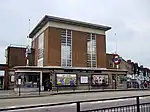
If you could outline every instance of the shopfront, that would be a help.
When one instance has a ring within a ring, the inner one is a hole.
[[[117,83],[116,81],[116,83],[118,87],[120,82],[120,78],[116,78],[122,76],[122,73],[125,77],[126,75],[126,70],[120,70],[100,69],[78,68],[72,68],[54,67],[15,67],[15,79],[14,88],[18,88],[18,86],[19,86],[23,89],[22,90],[34,91],[38,91],[39,87],[38,86],[38,80],[39,78],[41,90],[45,91],[47,90],[45,87],[45,80],[49,79],[50,80],[52,81],[53,86],[53,90],[59,89],[63,90],[72,89],[95,89],[102,89],[105,83],[105,88],[112,88],[113,78],[112,79],[112,74],[115,74]],[[21,84],[19,85],[18,83],[18,79],[21,79]]]
[[[4,76],[0,76],[0,89],[4,89]]]

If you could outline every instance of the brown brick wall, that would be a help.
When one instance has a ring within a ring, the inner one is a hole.
[[[97,55],[97,67],[100,68],[106,68],[106,42],[105,35],[101,35],[97,34],[96,39]]]
[[[34,60],[35,58],[34,63],[36,66],[37,64],[37,62],[38,58],[37,60],[38,56],[38,37],[36,38],[32,41],[32,48],[34,48],[34,54],[35,52],[34,57],[35,55]]]
[[[48,45],[48,59],[47,63],[48,61],[48,66],[60,66],[61,64],[61,29],[57,28],[54,28],[50,27],[49,30]]]
[[[87,50],[87,33],[83,32],[76,31],[72,31],[72,66],[75,67],[86,67],[87,65],[87,54],[86,56]]]
[[[35,64],[35,51],[32,47],[31,49],[31,53],[28,54],[29,66],[34,66]]]
[[[48,27],[44,32],[44,66],[60,66],[61,64],[61,29],[52,27]],[[87,34],[89,33],[77,31],[72,31],[72,66],[75,67],[87,67]],[[97,35],[97,40],[96,38],[97,44],[97,67],[106,68],[106,46],[105,35]],[[38,42],[38,38],[36,38],[34,42],[35,50],[35,63],[37,66],[37,54]]]
[[[11,47],[8,47],[8,65],[9,67],[20,66],[25,66],[26,64],[26,55],[25,57],[26,48]]]
[[[111,69],[115,68],[115,64],[114,66],[112,60],[113,59],[113,55],[111,54],[107,54],[106,57],[106,68]]]
[[[48,40],[49,40],[50,34],[49,36],[50,32],[50,28],[47,28],[44,32],[44,64],[42,65],[47,66],[48,64],[49,50],[48,52],[50,44]]]

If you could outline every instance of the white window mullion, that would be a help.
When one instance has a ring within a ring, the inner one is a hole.
[[[43,32],[40,36],[39,34],[38,41],[38,55],[37,66],[43,66],[44,50],[44,34]]]
[[[64,39],[60,42],[62,42],[61,45],[65,47],[61,48],[62,52],[61,55],[61,59],[63,56],[64,62],[63,60],[64,63],[60,65],[67,66],[72,66],[72,31],[70,30],[64,29],[66,30],[62,30],[62,33],[61,38]]]
[[[65,51],[67,55],[65,57],[66,61],[66,65],[64,66],[67,66],[67,58],[68,54],[67,49],[65,49]],[[67,28],[66,30],[66,47],[65,48],[67,48],[67,41],[68,43],[67,38]]]
[[[72,66],[72,30],[71,33],[71,60],[70,58],[71,62],[71,68]]]
[[[88,36],[88,41],[87,39],[88,44],[87,42],[87,47],[88,61],[87,59],[88,63],[88,67],[97,67],[97,58],[96,54],[97,56],[96,47],[96,34],[90,33]]]
[[[91,56],[91,67],[93,67],[93,60],[92,62],[93,54],[92,56],[93,52],[93,43],[92,36],[92,32],[91,35],[91,39],[90,37],[91,41],[91,51],[92,49]]]
[[[92,59],[93,55],[92,57],[93,51],[93,47],[92,36],[92,32],[91,34],[91,38],[90,36],[91,44],[91,51],[92,49],[91,54],[91,67],[93,67],[92,64]]]
[[[97,46],[97,40],[96,42],[97,38],[96,40],[96,33],[95,36],[95,54],[96,66],[97,69],[97,49],[96,44]]]

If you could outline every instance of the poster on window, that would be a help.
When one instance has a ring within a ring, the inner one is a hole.
[[[102,75],[104,74],[100,75],[92,75],[92,85],[102,85],[104,82],[107,86],[108,84],[108,75]]]
[[[88,76],[81,76],[80,79],[80,83],[83,84],[87,84],[88,82]]]
[[[76,86],[76,74],[56,74],[57,85],[60,86]]]

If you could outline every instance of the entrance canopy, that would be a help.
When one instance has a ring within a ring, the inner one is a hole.
[[[104,71],[109,72],[127,72],[127,70],[125,69],[114,69],[100,68],[95,68],[81,67],[68,67],[54,66],[46,66],[42,67],[34,66],[17,66],[15,67],[14,68],[15,72],[42,72],[40,71],[45,72],[52,72],[56,70],[58,70],[71,71],[69,72],[73,71],[71,72],[75,71],[79,71],[92,72],[100,72]]]

